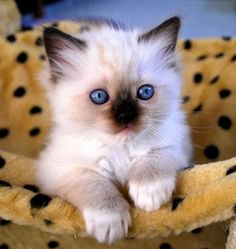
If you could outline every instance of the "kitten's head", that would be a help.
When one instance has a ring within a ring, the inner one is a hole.
[[[52,105],[52,109],[56,123],[63,126],[67,132],[81,132],[93,134],[106,134],[118,137],[122,137],[143,132],[153,132],[153,127],[156,127],[179,108],[180,79],[179,74],[179,67],[175,52],[177,37],[181,20],[177,17],[173,17],[145,34],[137,30],[129,31],[112,27],[105,24],[100,30],[92,32],[86,32],[77,36],[72,36],[54,28],[44,28],[44,42],[50,65],[51,82],[49,86],[49,98]]]

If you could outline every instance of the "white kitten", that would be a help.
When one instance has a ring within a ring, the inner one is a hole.
[[[170,199],[175,186],[175,177],[178,170],[187,166],[191,155],[191,147],[189,143],[189,134],[184,115],[180,108],[180,98],[181,82],[179,65],[176,57],[175,48],[180,22],[179,17],[173,17],[147,33],[143,33],[137,30],[130,31],[117,28],[104,24],[100,30],[81,34],[74,37],[50,27],[44,29],[44,43],[49,60],[51,81],[47,80],[48,96],[52,109],[54,125],[51,132],[48,145],[41,155],[38,161],[38,180],[42,190],[48,194],[60,196],[71,202],[82,211],[85,219],[87,232],[101,242],[111,242],[126,235],[131,223],[129,209],[129,205],[118,189],[119,185],[128,185],[129,193],[136,206],[147,211],[156,210]]]

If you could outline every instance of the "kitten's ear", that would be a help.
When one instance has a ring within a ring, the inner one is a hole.
[[[181,22],[179,17],[175,16],[165,21],[150,31],[139,36],[138,40],[140,43],[144,42],[146,43],[161,39],[165,42],[165,52],[169,52],[170,53],[174,51],[175,50],[178,34]]]
[[[57,29],[52,27],[46,27],[43,31],[43,37],[45,49],[47,54],[52,71],[53,72],[58,72],[58,68],[56,68],[60,66],[62,68],[67,65],[71,65],[72,63],[70,56],[70,51],[72,52],[79,51],[83,51],[85,50],[87,45],[85,41],[76,38]]]

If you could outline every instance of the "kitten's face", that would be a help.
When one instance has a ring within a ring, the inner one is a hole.
[[[87,33],[79,38],[75,38],[52,28],[45,29],[44,36],[45,45],[49,58],[53,82],[50,88],[49,96],[56,121],[71,129],[81,132],[95,134],[99,132],[122,137],[144,132],[152,133],[159,123],[164,121],[178,101],[180,82],[176,58],[174,53],[179,25],[179,19],[173,17],[148,33],[142,34],[136,31],[117,30],[106,26],[95,33]]]

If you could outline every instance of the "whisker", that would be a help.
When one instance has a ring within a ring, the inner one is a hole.
[[[149,124],[146,123],[147,126],[149,126],[149,131],[155,136],[157,136],[161,138],[162,139],[166,140],[168,138],[163,138],[163,134],[160,133],[160,128],[165,130],[171,135],[173,135],[179,139],[184,141],[189,144],[191,144],[194,148],[198,148],[203,149],[204,147],[196,143],[195,143],[189,139],[184,136],[182,136],[178,133],[174,131],[169,129],[168,127],[164,126],[160,127],[160,125],[159,125],[154,122],[154,123],[151,124],[151,129]],[[164,122],[170,123],[169,121],[165,120],[157,120],[161,123],[165,123]]]

